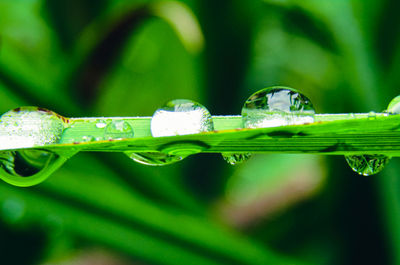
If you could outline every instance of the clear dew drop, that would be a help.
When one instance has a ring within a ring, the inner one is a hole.
[[[352,169],[354,171],[361,175],[368,176],[376,174],[383,170],[384,167],[386,166],[390,159],[391,158],[385,155],[346,155],[345,158],[348,164]]]
[[[182,135],[195,134],[214,130],[213,125],[212,116],[206,108],[200,104],[191,100],[183,99],[177,99],[169,102],[163,107],[156,110],[152,117],[151,124],[151,130],[152,136],[157,137]]]
[[[293,88],[278,86],[280,87],[271,87],[260,90],[255,93],[248,98],[243,106],[241,114],[243,121],[244,128],[261,128],[282,126],[291,125],[296,125],[314,122],[314,117],[315,111],[312,104],[308,98]],[[233,165],[246,160],[252,155],[249,154],[230,154],[232,153],[224,154],[223,152],[222,156],[228,163]]]
[[[15,149],[0,151],[0,178],[11,184],[21,186],[28,186],[36,184],[44,180],[57,168],[66,160],[58,155],[50,151],[39,149],[21,149],[19,148],[41,147],[52,144],[56,144],[60,141],[67,119],[51,111],[42,108],[32,107],[22,107],[7,112],[1,116],[0,123],[0,149]]]
[[[182,135],[194,134],[211,131],[214,129],[212,117],[208,110],[203,106],[195,101],[184,99],[177,99],[168,102],[166,105],[156,110],[152,117],[151,124],[151,132],[153,137],[160,137]],[[162,152],[156,152],[138,153],[126,152],[127,155],[136,162],[147,165],[151,165],[158,166],[171,164],[182,160],[189,155],[197,153],[204,148],[201,146],[196,146],[192,143],[185,145],[179,143],[176,145],[171,145]]]
[[[296,90],[288,87],[271,87],[260,90],[249,97],[242,108],[242,115],[244,127],[249,128],[260,128],[302,124],[314,122],[314,117],[315,111],[309,99],[305,96]]]
[[[223,153],[221,154],[223,158],[228,164],[232,165],[236,165],[241,163],[247,160],[251,157],[251,153]]]
[[[107,140],[112,139],[117,140],[115,139],[133,138],[134,136],[134,132],[130,124],[127,122],[123,120],[115,120],[108,124],[105,129],[104,138]]]
[[[393,99],[392,100],[389,104],[387,110],[388,113],[393,114],[400,114],[400,96],[398,96]]]
[[[56,144],[61,138],[64,128],[64,120],[68,120],[51,111],[45,109],[34,107],[23,107],[9,111],[2,115],[0,119],[0,149],[12,149],[28,147],[41,146],[52,144]]]

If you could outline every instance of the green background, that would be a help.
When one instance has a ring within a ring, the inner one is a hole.
[[[382,111],[399,92],[400,74],[400,19],[398,15],[400,4],[394,0],[337,1],[319,0],[212,1],[191,0],[179,2],[154,1],[0,0],[0,113],[17,107],[30,105],[47,108],[67,117],[102,116],[151,116],[156,109],[170,99],[187,98],[203,103],[213,115],[237,115],[248,96],[263,87],[283,85],[298,89],[310,98],[319,113],[332,113]],[[200,154],[168,167],[147,167],[133,162],[122,153],[79,153],[43,183],[31,188],[18,188],[0,182],[0,264],[140,264],[400,264],[400,167],[396,158],[378,175],[369,177],[359,176],[348,167],[343,157],[303,155],[257,155],[245,163],[233,167],[224,162],[219,154]]]

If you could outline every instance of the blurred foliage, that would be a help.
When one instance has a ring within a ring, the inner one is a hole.
[[[188,98],[203,103],[213,115],[238,114],[245,99],[256,90],[273,85],[286,85],[303,91],[313,102],[319,112],[362,112],[383,110],[391,99],[399,94],[396,89],[400,84],[400,59],[398,2],[394,0],[338,1],[253,0],[247,1],[131,1],[0,0],[0,107],[2,112],[24,105],[35,105],[47,108],[66,116],[123,116],[150,115],[166,101],[176,98]],[[123,258],[115,258],[115,264],[400,264],[400,184],[398,178],[400,167],[395,159],[379,176],[367,177],[354,175],[341,157],[291,156],[260,155],[237,167],[228,166],[218,155],[198,155],[166,168],[147,167],[134,163],[121,154],[79,154],[41,185],[28,189],[12,187],[0,182],[0,237],[2,264],[64,264],[69,261],[78,264],[82,251],[97,249]]]

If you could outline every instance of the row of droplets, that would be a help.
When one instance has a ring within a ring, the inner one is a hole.
[[[259,128],[310,123],[314,122],[315,109],[309,99],[298,91],[287,87],[269,87],[256,92],[247,99],[241,111],[244,128]],[[48,110],[35,107],[24,107],[7,112],[1,116],[0,127],[0,149],[41,146],[58,143],[61,139],[63,132],[68,126],[68,119]],[[155,137],[195,134],[214,130],[213,120],[209,111],[202,105],[194,101],[183,99],[177,99],[169,102],[164,106],[156,110],[151,119],[151,134]],[[0,152],[0,177],[12,184],[23,186],[33,185],[45,179],[49,173],[55,170],[54,165],[66,160],[66,158],[43,149],[20,149],[18,150]],[[134,161],[143,164],[157,166],[172,164],[179,161],[192,154],[201,152],[201,149],[191,148],[178,152],[124,152]],[[380,172],[388,162],[390,157],[378,154],[376,155],[353,155],[345,156],[347,162],[353,170],[362,175],[371,175]],[[98,123],[99,128],[105,128],[105,138],[112,139],[132,138],[134,134],[132,127],[126,122],[122,120],[117,120],[110,123]],[[230,164],[235,165],[248,159],[252,155],[249,153],[222,153],[223,158]],[[389,105],[388,113],[400,114],[400,97],[396,97]],[[94,139],[81,139],[88,142]]]
[[[243,119],[243,126],[246,128],[257,128],[299,124],[310,123],[314,121],[314,117],[315,111],[309,99],[294,89],[285,87],[271,87],[259,91],[250,96],[243,106],[241,114]],[[213,131],[214,127],[212,117],[209,111],[202,105],[194,101],[182,99],[178,99],[169,102],[161,108],[155,111],[151,121],[151,132],[154,137],[182,135]],[[148,165],[164,165],[174,163],[183,159],[190,154],[182,155],[174,155],[162,153],[135,153],[131,152],[127,153],[134,161]],[[248,159],[252,155],[249,153],[222,153],[223,159],[232,165],[240,163]]]

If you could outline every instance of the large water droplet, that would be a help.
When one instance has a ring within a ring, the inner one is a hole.
[[[400,96],[398,96],[393,99],[392,100],[389,104],[387,109],[387,113],[388,112],[392,114],[400,114]]]
[[[390,157],[383,155],[346,155],[345,158],[347,162],[352,169],[354,171],[361,175],[368,176],[376,174],[383,170],[383,169],[390,159]]]
[[[242,116],[245,128],[261,128],[310,123],[314,122],[314,117],[315,111],[309,99],[305,96],[296,90],[288,87],[271,87],[260,90],[249,97],[242,108]]]
[[[105,134],[104,138],[107,140],[112,139],[116,139],[133,138],[134,136],[134,132],[132,128],[129,123],[123,120],[115,120],[108,124],[106,128],[105,129]]]
[[[157,110],[153,115],[151,122],[151,132],[154,137],[172,136],[179,135],[195,134],[203,132],[213,131],[213,124],[212,117],[208,110],[205,107],[198,103],[190,100],[182,99],[177,99],[169,102],[163,107]]]
[[[151,132],[153,137],[158,137],[182,135],[195,134],[214,130],[212,117],[208,110],[205,107],[198,103],[190,100],[182,99],[177,99],[169,102],[163,107],[156,110],[152,117],[151,124]],[[203,146],[194,146],[194,143],[188,143],[186,144],[178,143],[175,145],[170,145],[160,152],[136,153],[126,152],[127,155],[135,161],[143,164],[159,166],[171,164],[180,161],[190,155],[198,152],[204,148]]]
[[[67,119],[51,111],[42,108],[34,107],[22,107],[7,112],[1,116],[0,123],[0,149],[19,149],[19,150],[8,150],[0,151],[0,178],[11,184],[19,186],[28,186],[37,184],[45,179],[66,161],[68,157],[60,156],[50,151],[40,149],[21,149],[18,148],[41,147],[53,144],[57,144],[61,138]]]
[[[44,180],[67,160],[68,157],[60,156],[53,152],[45,150],[33,149],[19,149],[21,150],[5,151],[0,151],[0,178],[11,184],[19,186],[29,186],[37,184]]]
[[[255,93],[248,98],[243,106],[241,114],[243,121],[244,128],[260,128],[302,124],[314,122],[314,117],[315,111],[309,99],[305,96],[296,90],[288,87],[282,87],[271,87],[260,90]],[[222,153],[224,160],[233,165],[246,160],[252,155],[248,153],[240,154]]]
[[[7,112],[0,117],[0,149],[12,149],[28,147],[41,146],[52,144],[56,144],[61,138],[64,127],[64,123],[67,119],[51,111],[45,109],[34,107],[22,107]]]
[[[243,162],[247,160],[251,157],[251,153],[222,153],[222,156],[225,161],[229,164],[232,165],[236,165]]]

